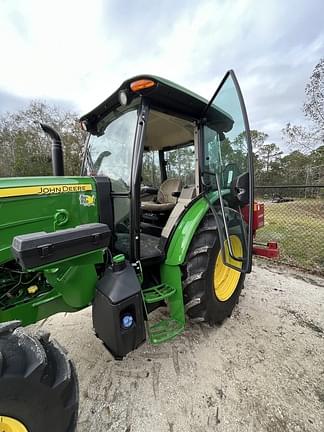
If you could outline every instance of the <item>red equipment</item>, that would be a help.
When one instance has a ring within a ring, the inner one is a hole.
[[[263,243],[254,242],[253,247],[253,254],[255,255],[273,259],[279,257],[279,248],[277,242],[272,241],[265,244]],[[257,229],[264,227],[264,204],[260,203],[254,202],[253,215],[253,236],[255,237]],[[248,221],[248,214],[249,210],[248,206],[242,208],[242,214],[245,220]]]

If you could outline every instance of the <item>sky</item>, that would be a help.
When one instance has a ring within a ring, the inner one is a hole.
[[[287,122],[301,125],[304,121],[302,110],[305,85],[314,67],[324,55],[324,0],[314,0],[119,0],[0,0],[0,43],[1,53],[0,76],[0,113],[24,108],[31,99],[40,99],[74,110],[81,115],[89,111],[106,98],[127,78],[143,73],[158,75],[176,82],[209,99],[227,70],[234,69],[240,83],[248,111],[251,129],[257,129],[269,134],[268,142],[275,142],[284,147],[281,137],[281,130]]]

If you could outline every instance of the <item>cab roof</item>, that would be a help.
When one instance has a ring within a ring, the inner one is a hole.
[[[206,99],[183,87],[166,79],[152,75],[139,75],[128,79],[122,83],[120,87],[104,101],[91,111],[80,118],[80,121],[87,121],[88,125],[87,129],[91,132],[95,130],[95,125],[108,113],[120,107],[119,94],[121,91],[125,91],[130,99],[140,95],[145,97],[150,101],[150,105],[158,110],[188,118],[193,120],[200,119],[208,103]],[[135,92],[131,90],[131,83],[139,80],[152,80],[157,84],[153,87]],[[213,110],[217,111],[218,122],[227,124],[228,130],[231,129],[233,122],[232,118],[225,112],[213,106]]]

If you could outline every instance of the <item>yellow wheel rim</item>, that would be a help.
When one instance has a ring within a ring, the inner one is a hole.
[[[0,416],[0,432],[28,432],[28,431],[24,425],[19,421],[15,419],[10,417]]]
[[[214,271],[214,288],[215,294],[218,300],[222,301],[226,301],[232,296],[235,291],[239,281],[241,273],[234,269],[227,267],[223,262],[221,250],[218,254]],[[238,236],[234,235],[231,235],[230,238],[231,243],[234,254],[237,257],[243,257],[243,249],[242,244]],[[242,262],[237,261],[230,257],[229,252],[227,240],[225,240],[224,245],[224,250],[225,254],[226,262],[240,268],[242,267]]]

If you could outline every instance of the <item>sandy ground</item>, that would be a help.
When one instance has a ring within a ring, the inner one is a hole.
[[[52,334],[69,352],[77,366],[80,382],[80,411],[78,431],[115,432],[175,432],[244,431],[270,432],[305,431],[324,432],[324,279],[303,275],[284,268],[269,267],[259,263],[247,278],[240,302],[232,316],[220,327],[214,329],[204,325],[188,324],[185,333],[172,341],[156,347],[146,343],[121,362],[114,361],[101,343],[93,334],[91,323],[91,308],[76,314],[59,314],[42,323],[42,329],[50,330]]]

